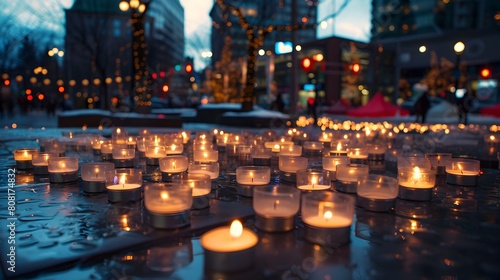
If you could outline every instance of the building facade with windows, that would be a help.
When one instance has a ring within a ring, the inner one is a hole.
[[[132,88],[132,69],[133,65],[132,42],[131,11],[122,12],[119,8],[120,0],[89,1],[81,0],[76,0],[71,8],[66,10],[66,30],[64,64],[66,75],[65,79],[68,84],[68,95],[73,101],[75,108],[117,108],[121,106],[126,107],[126,103]],[[179,0],[155,0],[150,3],[145,15],[144,31],[146,40],[147,68],[151,93],[157,92],[156,88],[161,88],[167,78],[169,70],[184,60],[184,10]]]

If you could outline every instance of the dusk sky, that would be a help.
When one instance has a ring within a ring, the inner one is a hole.
[[[371,0],[321,0],[318,9],[318,20],[325,19],[330,15],[335,13],[338,9],[345,1],[349,1],[346,8],[335,18],[328,18],[328,26],[324,29],[318,28],[318,38],[323,38],[337,36],[367,42],[369,41],[370,24]],[[11,1],[5,0],[0,0],[0,2],[10,3],[10,5],[4,5],[4,12],[10,13],[16,11],[18,14],[19,18],[26,19],[31,18],[30,25],[54,29],[60,28],[64,13],[62,9],[52,9],[61,5],[65,8],[70,8],[74,0],[46,0],[42,1],[24,0]],[[201,52],[210,49],[209,38],[211,22],[208,14],[214,2],[213,0],[180,0],[185,10],[185,30],[187,41],[194,36],[198,36],[206,45],[203,49],[190,47],[186,43],[186,55],[189,56],[199,57]],[[29,16],[40,11],[50,16],[38,21]],[[31,6],[32,10],[21,9],[23,1]],[[202,63],[195,63],[195,65],[201,66]]]

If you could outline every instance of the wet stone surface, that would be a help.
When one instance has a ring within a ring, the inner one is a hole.
[[[16,274],[9,273],[6,263],[9,246],[6,242],[0,243],[0,249],[3,272],[6,277],[53,279],[212,279],[402,279],[455,279],[500,279],[500,176],[496,159],[488,148],[481,150],[452,145],[440,138],[425,138],[418,135],[410,148],[420,151],[433,147],[434,151],[451,152],[456,156],[481,159],[483,170],[477,187],[464,187],[449,185],[439,177],[430,202],[396,201],[395,207],[388,212],[376,213],[357,208],[351,230],[351,243],[335,248],[316,245],[303,240],[303,224],[298,214],[295,230],[285,233],[267,233],[256,230],[253,226],[252,200],[236,195],[234,176],[222,174],[216,182],[217,188],[211,192],[212,201],[209,210],[191,211],[191,226],[176,230],[156,230],[150,226],[143,203],[109,204],[106,193],[88,194],[81,191],[81,181],[65,184],[50,184],[46,178],[33,176],[29,171],[17,171],[15,192]],[[199,235],[211,228],[227,223],[236,218],[246,220],[245,225],[255,230],[260,237],[254,269],[229,275],[203,270],[203,250],[200,245]],[[40,137],[60,137],[61,131],[23,131],[19,130],[0,137],[0,200],[3,204],[0,210],[0,239],[6,241],[10,233],[7,226],[12,217],[7,209],[7,171],[14,167],[13,150],[24,147],[37,147],[36,139]],[[395,157],[388,152],[385,162],[370,172],[395,177]],[[158,180],[158,170],[147,168],[144,161],[137,159],[135,167],[143,169],[145,182]],[[67,153],[79,156],[80,163],[96,160],[91,151],[79,148]],[[287,187],[293,187],[274,178],[272,182]]]

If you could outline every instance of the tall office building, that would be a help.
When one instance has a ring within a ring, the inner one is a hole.
[[[66,10],[66,29],[64,62],[69,83],[69,94],[74,100],[76,108],[85,108],[93,97],[94,107],[99,107],[98,103],[103,104],[102,98],[106,98],[108,104],[122,100],[127,101],[132,88],[133,59],[132,40],[131,12],[119,10],[120,0],[108,0],[96,1],[76,0],[73,6]],[[146,40],[147,72],[152,78],[149,87],[152,93],[159,92],[162,85],[161,79],[167,76],[167,72],[177,64],[183,63],[184,55],[184,9],[178,0],[157,0],[150,2],[145,15],[144,31]]]

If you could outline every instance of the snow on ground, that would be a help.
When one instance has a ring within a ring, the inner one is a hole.
[[[153,109],[152,108],[151,113],[156,114],[163,114],[168,115],[177,114],[181,116],[182,117],[196,117],[197,113],[197,110],[192,108],[171,108],[167,109]]]
[[[111,112],[106,110],[94,109],[76,109],[78,110],[74,110],[61,112],[57,115],[61,116],[70,117],[79,116],[96,115],[107,116],[111,116],[114,114]]]
[[[248,117],[267,118],[276,118],[287,119],[291,116],[287,114],[286,114],[276,111],[261,109],[251,111],[247,112],[227,112],[222,115],[225,117]]]

